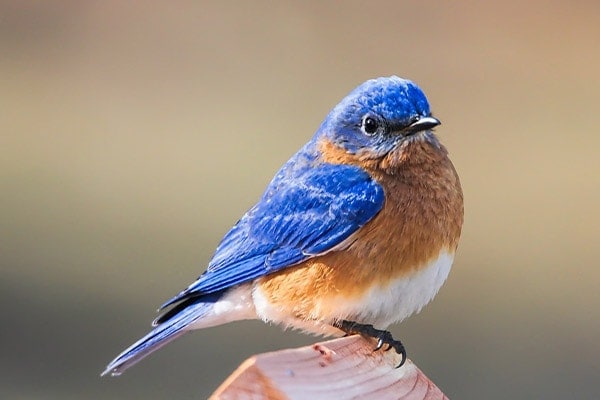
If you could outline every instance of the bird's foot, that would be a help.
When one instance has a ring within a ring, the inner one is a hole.
[[[373,325],[367,324],[361,324],[353,321],[343,320],[334,322],[333,326],[343,331],[348,335],[359,334],[364,337],[374,338],[377,339],[377,345],[373,351],[380,350],[385,344],[388,347],[383,350],[388,351],[393,348],[397,354],[401,355],[401,360],[397,368],[401,367],[405,363],[407,356],[404,346],[399,340],[395,340],[389,331],[381,330],[374,328]]]

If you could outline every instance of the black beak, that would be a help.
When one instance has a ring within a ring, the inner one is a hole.
[[[428,130],[433,128],[441,124],[439,120],[433,117],[429,116],[427,117],[423,117],[419,119],[411,124],[406,128],[406,134],[413,134],[422,131]]]

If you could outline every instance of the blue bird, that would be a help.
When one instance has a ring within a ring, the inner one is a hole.
[[[115,358],[102,374],[118,375],[149,354],[188,331],[246,319],[259,319],[316,334],[330,335],[359,334],[377,339],[376,351],[384,345],[402,355],[402,364],[406,357],[404,346],[384,329],[418,311],[434,297],[448,276],[460,236],[463,220],[463,197],[459,179],[446,150],[431,130],[441,123],[431,115],[429,104],[422,90],[411,81],[392,76],[366,81],[351,92],[330,112],[314,135],[277,173],[259,200],[222,239],[206,270],[189,286],[162,306],[163,313],[153,323],[154,329]]]

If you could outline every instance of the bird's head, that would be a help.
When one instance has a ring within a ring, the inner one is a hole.
[[[324,139],[349,153],[368,158],[374,158],[383,156],[395,149],[404,142],[417,139],[431,141],[437,145],[437,140],[434,135],[428,132],[441,122],[432,116],[427,99],[421,89],[413,82],[394,76],[369,80],[360,85],[345,97],[330,113],[320,127],[317,136]]]

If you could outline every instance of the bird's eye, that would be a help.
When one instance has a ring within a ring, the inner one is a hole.
[[[379,127],[379,123],[378,122],[375,118],[371,117],[367,117],[363,119],[363,120],[361,128],[362,128],[363,132],[369,135],[372,135],[376,133]]]

